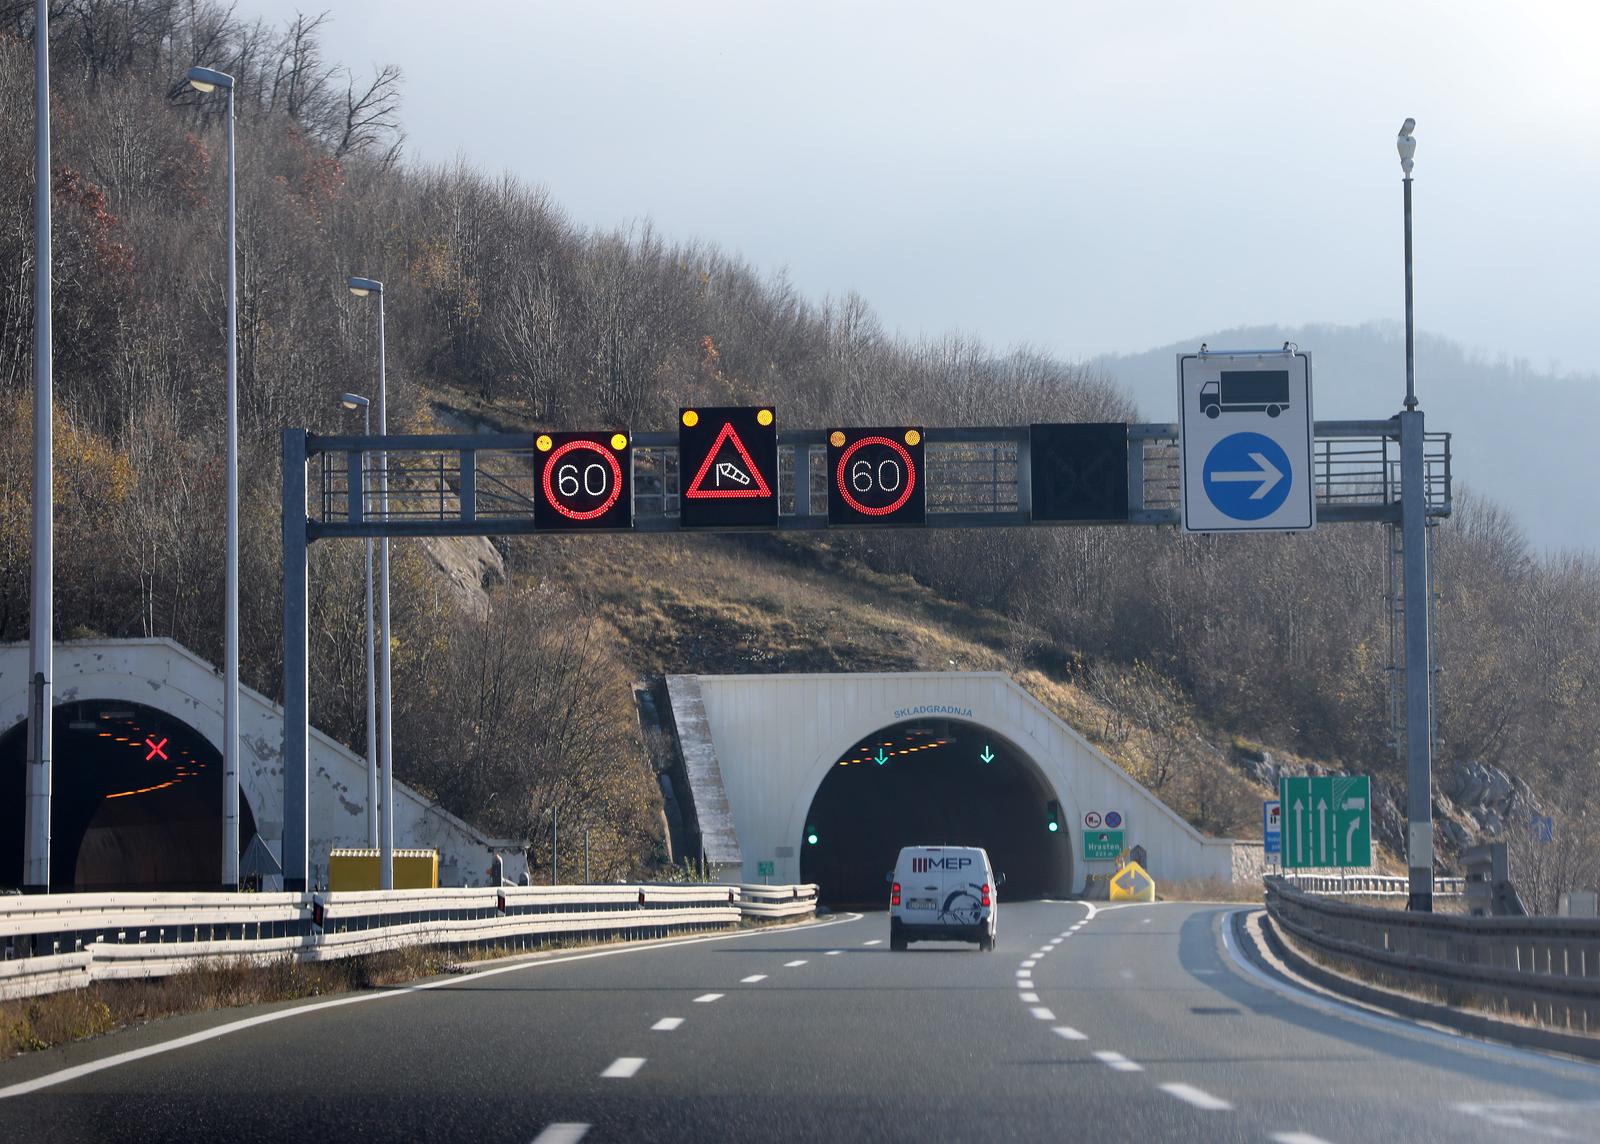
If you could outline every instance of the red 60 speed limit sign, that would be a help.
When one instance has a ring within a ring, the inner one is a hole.
[[[828,501],[828,524],[836,526],[920,526],[926,522],[926,483],[924,471],[923,431],[917,427],[864,429],[835,429],[828,432],[828,463],[831,476]]]
[[[542,434],[535,440],[535,527],[540,530],[585,530],[628,529],[632,527],[631,465],[630,440],[624,432],[576,432]]]

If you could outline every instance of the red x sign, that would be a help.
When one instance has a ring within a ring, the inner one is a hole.
[[[164,760],[169,759],[163,748],[167,745],[168,738],[164,737],[158,742],[151,737],[147,737],[145,744],[151,748],[150,752],[146,757],[146,761],[150,761],[154,759],[158,756]]]

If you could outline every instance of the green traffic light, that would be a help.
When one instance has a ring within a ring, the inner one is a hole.
[[[1053,821],[1048,824],[1048,830],[1053,833],[1059,831],[1059,824]]]
[[[816,845],[818,842],[818,835],[814,832],[812,832],[807,834],[807,842],[811,845]]]

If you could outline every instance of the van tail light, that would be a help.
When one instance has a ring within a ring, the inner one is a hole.
[[[901,885],[898,883],[893,883],[892,887],[891,906],[897,906],[901,905]]]
[[[991,890],[989,885],[986,883],[981,886],[981,905],[985,907],[991,906]]]

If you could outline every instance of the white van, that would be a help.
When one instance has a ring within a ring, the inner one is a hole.
[[[997,919],[997,882],[985,850],[977,847],[921,845],[902,848],[890,880],[890,947],[903,952],[910,941],[925,940],[975,941],[983,952],[994,949]]]

